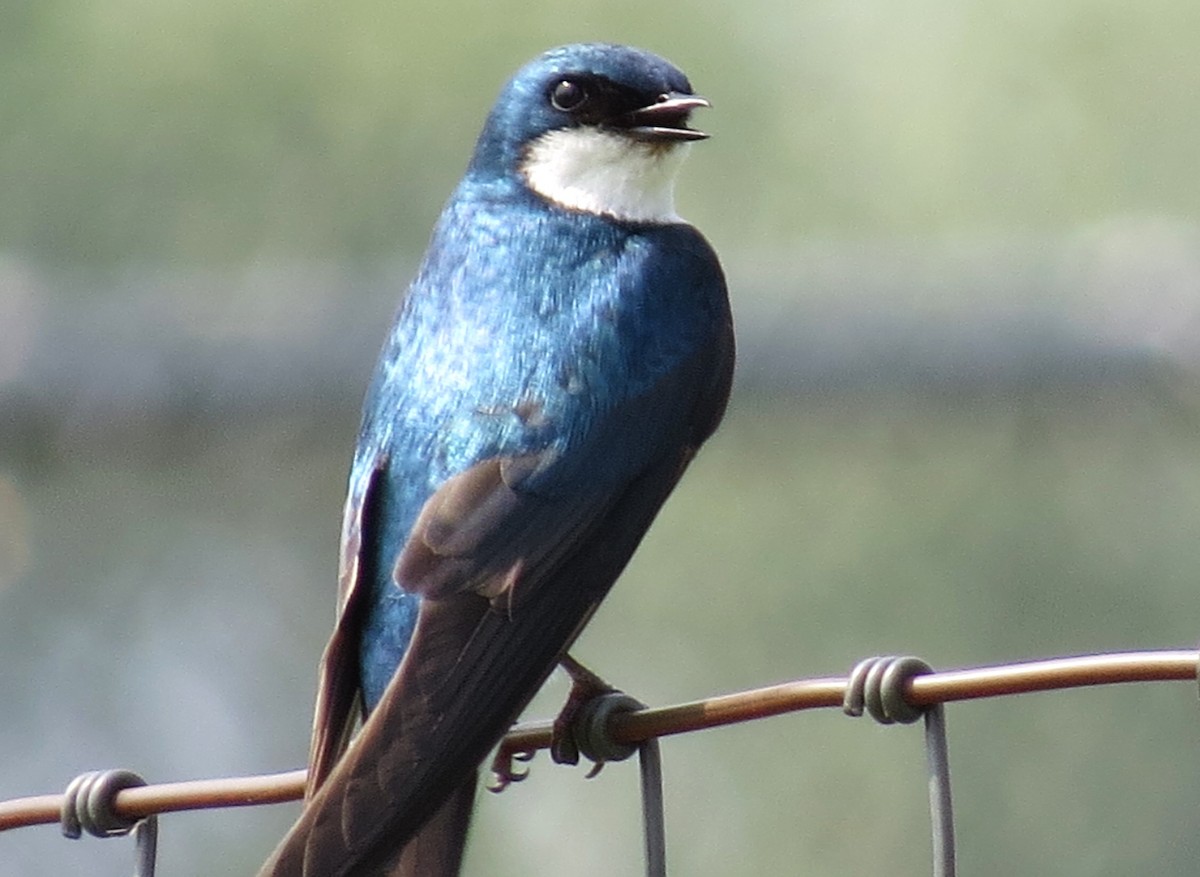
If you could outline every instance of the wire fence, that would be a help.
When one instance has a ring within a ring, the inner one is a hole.
[[[657,751],[646,746],[660,738],[816,708],[843,708],[850,716],[866,712],[882,723],[911,722],[926,716],[926,744],[930,759],[935,876],[953,875],[953,833],[945,727],[939,706],[950,702],[1111,684],[1159,681],[1198,681],[1198,650],[1159,650],[1095,654],[934,672],[916,659],[871,658],[858,664],[849,676],[809,678],[667,706],[644,708],[626,698],[622,709],[601,713],[591,753],[604,752],[611,761],[640,750],[643,758],[643,804],[646,811],[647,874],[665,874],[661,811],[661,774],[656,767]],[[127,772],[101,796],[102,815],[90,817],[99,828],[84,823],[90,832],[102,836],[123,834],[157,814],[211,808],[255,806],[296,800],[303,796],[305,770],[277,774],[148,785]],[[66,792],[0,801],[0,831],[59,822],[69,837],[80,834],[76,809],[81,785],[112,778],[112,771],[76,778]],[[501,742],[493,765],[495,790],[525,776],[515,765],[552,744],[553,722],[517,724]],[[137,873],[151,875],[153,865]]]

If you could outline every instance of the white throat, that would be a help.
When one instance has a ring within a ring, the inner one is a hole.
[[[532,142],[528,148],[521,169],[530,188],[548,200],[565,208],[609,216],[621,220],[664,224],[682,222],[674,207],[674,183],[677,172],[687,152],[686,144],[644,143],[616,133],[592,127],[553,130]]]

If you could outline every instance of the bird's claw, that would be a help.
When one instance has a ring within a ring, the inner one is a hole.
[[[584,707],[604,694],[621,696],[619,691],[566,654],[560,664],[572,679],[572,688],[563,707],[553,722],[549,750],[552,760],[559,764],[576,765],[580,762],[581,748],[576,733],[584,733],[585,745],[592,747],[595,743],[587,743],[587,731],[577,731],[576,726],[583,719]],[[526,780],[530,770],[517,768],[517,764],[531,762],[535,752],[516,748],[502,742],[491,764],[487,790],[497,793],[504,791],[509,785]],[[605,765],[607,756],[596,756],[589,747],[587,757],[595,759],[585,778],[591,779],[598,775]],[[611,757],[615,760],[627,757],[623,752]]]
[[[558,764],[577,765],[580,758],[580,749],[575,737],[574,726],[582,708],[587,702],[599,695],[615,691],[614,687],[567,654],[562,657],[560,665],[571,678],[572,686],[564,706],[553,722],[552,741],[549,749],[552,760]],[[598,765],[589,772],[588,778],[595,776],[599,769]]]
[[[499,793],[505,790],[509,785],[523,781],[529,776],[529,769],[519,769],[515,764],[531,762],[535,753],[530,751],[508,749],[502,744],[491,764],[491,777],[487,785],[488,790],[494,793]]]

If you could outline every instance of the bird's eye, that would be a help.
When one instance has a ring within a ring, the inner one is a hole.
[[[561,111],[570,112],[577,110],[587,101],[588,95],[586,89],[579,83],[573,80],[565,79],[558,82],[550,92],[550,101],[553,107]]]

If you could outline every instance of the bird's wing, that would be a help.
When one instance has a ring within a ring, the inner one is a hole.
[[[347,499],[344,515],[338,577],[338,612],[334,630],[321,658],[306,787],[306,799],[311,798],[327,777],[348,744],[360,712],[360,690],[358,662],[358,637],[368,589],[362,582],[363,542],[365,533],[371,529],[380,477],[387,458],[371,451],[364,461],[356,461],[356,478]]]
[[[472,771],[438,808],[436,812],[404,846],[397,863],[389,868],[389,877],[458,877],[465,849],[478,780],[478,771]]]
[[[413,641],[383,697],[261,874],[318,877],[395,873],[404,844],[455,790],[459,789],[525,706],[618,576],[701,442],[716,428],[728,395],[733,359],[732,333],[727,321],[644,392],[616,406],[588,431],[588,439],[562,458],[540,454],[484,460],[444,484],[426,503],[396,563],[399,585],[423,596]],[[625,453],[638,464],[619,478],[590,479],[589,471],[620,471],[606,455]],[[342,615],[355,609],[353,586]],[[369,489],[363,507],[370,512]]]

